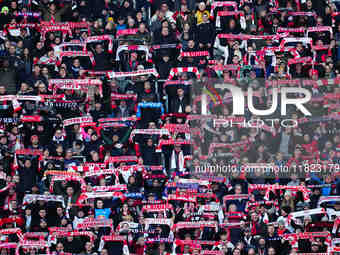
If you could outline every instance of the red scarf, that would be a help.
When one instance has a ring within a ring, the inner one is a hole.
[[[139,61],[134,61],[134,64],[133,61],[130,60],[129,63],[129,67],[130,65],[131,69],[136,70],[139,63],[137,62]],[[132,65],[135,64],[135,66]]]
[[[252,222],[251,225],[251,234],[253,235],[257,235],[257,231],[256,226],[258,223],[259,222]]]
[[[286,230],[286,228],[282,229],[278,228],[277,231],[278,235],[280,236],[284,234]]]

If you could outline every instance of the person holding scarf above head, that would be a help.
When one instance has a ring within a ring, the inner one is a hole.
[[[223,52],[224,56],[224,64],[236,64],[235,60],[234,62],[234,57],[237,56],[239,60],[243,59],[244,54],[245,56],[244,50],[246,45],[245,41],[242,41],[242,43],[238,43],[240,42],[236,40],[228,40],[227,44],[226,46],[222,46],[219,38],[216,38],[215,45],[213,46],[219,50],[219,51]]]
[[[192,57],[190,56],[186,57],[182,57],[181,55],[178,57],[179,63],[180,61],[179,65],[181,66],[188,67],[193,66],[197,66],[199,63],[199,59],[203,58],[201,57]],[[187,46],[185,50],[182,51],[189,52],[194,52],[198,50],[197,46],[196,45],[195,41],[193,38],[189,38]]]

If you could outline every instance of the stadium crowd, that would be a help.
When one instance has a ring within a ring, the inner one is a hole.
[[[0,0],[0,254],[39,254],[164,255],[177,254],[254,255],[339,254],[340,186],[338,175],[340,168],[340,2],[335,0],[237,0],[233,1],[159,0]],[[281,125],[279,121],[259,127],[235,125],[226,125],[232,121],[242,123],[259,118],[247,110],[244,116],[232,116],[233,106],[230,93],[225,90],[223,83],[253,90],[255,109],[268,109],[272,103],[273,88],[287,87],[304,87],[314,95],[306,105],[312,115],[307,117],[292,106],[285,117],[280,115],[280,109],[265,117],[280,120],[286,117],[299,125],[293,127]],[[268,168],[283,167],[289,171],[264,171]],[[228,166],[236,171],[221,171],[218,166]],[[204,105],[202,94],[208,95],[208,103]]]

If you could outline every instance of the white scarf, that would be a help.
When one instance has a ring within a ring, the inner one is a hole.
[[[184,160],[183,151],[180,151],[178,155],[178,163],[179,169],[176,170],[183,171],[185,170],[184,164]],[[171,163],[170,168],[172,169],[176,168],[176,159],[175,150],[173,150],[171,158]]]
[[[124,171],[120,171],[121,174],[126,184],[127,182],[128,184],[128,181],[129,177],[133,174],[133,170],[132,172],[130,168],[129,170]]]
[[[55,142],[59,143],[64,141],[65,137],[63,136],[59,137],[53,136],[53,139],[51,139]]]

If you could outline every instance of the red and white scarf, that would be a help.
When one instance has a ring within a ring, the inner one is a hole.
[[[187,124],[166,124],[162,127],[168,130],[170,131],[168,132],[175,133],[173,132],[178,133],[190,133],[191,131],[191,129],[189,125]]]
[[[72,30],[69,25],[61,24],[56,24],[52,25],[46,25],[41,27],[41,38],[44,42],[46,38],[46,33],[57,31],[61,31],[64,37],[68,34],[70,36],[72,36]]]
[[[215,221],[199,221],[197,222],[179,222],[173,226],[173,230],[176,231],[181,230],[179,229],[192,228],[204,228],[206,227],[215,228],[217,233],[218,229],[218,223]]]
[[[84,177],[100,176],[105,175],[113,175],[118,176],[119,172],[118,169],[98,169],[100,170],[96,170],[88,171],[84,173]]]
[[[317,208],[315,209],[305,210],[297,212],[290,213],[288,216],[288,222],[290,222],[292,220],[296,221],[296,218],[300,217],[304,217],[309,215],[326,214],[326,210],[323,208]]]
[[[14,112],[16,112],[22,109],[21,104],[17,101],[21,100],[34,101],[42,101],[42,98],[39,96],[34,96],[16,95],[7,95],[3,96],[0,96],[0,101],[12,101],[12,105],[14,110]]]
[[[168,210],[173,210],[173,206],[170,204],[147,204],[149,205],[144,205],[142,209],[142,213],[145,212],[162,212]]]
[[[293,58],[288,60],[288,66],[292,65],[293,64],[303,63],[304,64],[311,64],[313,60],[311,57],[302,57],[300,58]]]
[[[127,185],[123,184],[116,184],[118,185],[102,186],[96,186],[92,187],[93,192],[100,192],[117,191],[127,191]]]
[[[169,194],[167,197],[167,201],[171,201],[171,200],[187,202],[195,203],[197,202],[197,198],[194,196],[185,195]]]
[[[300,185],[302,186],[290,186],[278,185],[258,184],[249,184],[248,187],[248,193],[252,193],[255,190],[266,190],[265,199],[268,200],[269,200],[269,196],[271,191],[273,192],[278,189],[279,190],[283,190],[300,191],[302,192],[304,199],[304,200],[309,201],[309,195],[311,192],[307,187]]]
[[[59,55],[59,57],[56,64],[59,66],[61,64],[63,56],[64,57],[89,57],[92,64],[94,66],[96,65],[93,53],[90,51],[61,51]]]
[[[136,117],[123,117],[121,118],[104,118],[98,119],[98,122],[119,122],[132,121],[136,121],[139,119]]]
[[[98,79],[51,79],[50,81],[49,79],[49,84],[48,89],[51,90],[53,89],[53,93],[56,94],[57,89],[74,90],[81,90],[86,92],[88,91],[88,87],[98,86],[100,95],[102,96],[102,82]]]
[[[217,14],[219,16],[235,16],[242,15],[244,14],[240,11],[218,11]]]
[[[303,80],[302,82],[303,86],[313,86],[314,88],[318,88],[320,86],[330,86],[339,85],[340,83],[340,78],[338,77],[333,79],[329,79],[307,80]]]
[[[27,155],[42,156],[43,154],[42,150],[38,149],[17,149],[15,152],[16,155]]]
[[[198,80],[199,78],[200,80],[200,74],[197,68],[198,67],[176,67],[178,68],[173,68],[170,70],[170,74],[169,75],[168,80],[172,80],[175,76],[177,76],[182,73],[186,72],[190,72],[195,73],[195,74]]]
[[[277,31],[277,33],[303,33],[307,30],[303,27],[296,28],[284,27],[279,27]]]
[[[328,31],[332,37],[333,33],[333,31],[331,26],[317,26],[315,27],[308,27],[307,32],[306,38],[307,36],[308,38],[308,34],[312,32],[323,32]]]
[[[123,94],[111,93],[111,99],[114,100],[125,100],[132,99],[133,101],[137,101],[137,94]]]
[[[132,254],[128,252],[130,251],[129,250],[127,246],[127,238],[128,237],[119,235],[113,234],[109,236],[102,236],[101,239],[99,246],[98,251],[101,251],[104,247],[105,246],[105,242],[121,242],[123,245],[123,254]]]
[[[211,156],[215,149],[222,148],[226,148],[230,149],[238,147],[245,149],[251,142],[247,140],[248,141],[243,141],[231,143],[211,143],[209,147],[209,156],[210,154]]]
[[[187,86],[188,85],[192,85],[192,82],[190,81],[183,81],[175,80],[171,81],[167,80],[163,85],[164,89],[166,86],[173,85],[183,85]]]
[[[16,249],[18,244],[17,243],[9,242],[4,242],[6,243],[1,243],[0,245],[0,249]]]
[[[120,53],[123,51],[144,51],[146,55],[146,60],[148,60],[149,56],[149,48],[147,46],[143,45],[122,45],[118,47],[116,54],[116,61],[119,61],[120,59]]]
[[[227,201],[234,200],[247,200],[249,199],[249,195],[247,194],[236,194],[234,195],[226,195],[223,197],[223,201],[224,205]]]
[[[279,207],[279,205],[277,201],[268,201],[262,200],[264,201],[260,201],[252,202],[248,201],[246,205],[245,211],[248,212],[248,211],[253,209],[254,207],[258,207],[263,205],[266,206],[270,206],[268,205],[275,206],[277,210]]]
[[[179,170],[177,171],[183,171],[181,172],[185,171],[185,164],[183,152],[182,149],[178,154],[178,161],[176,165],[176,153],[174,149],[172,152],[170,166],[171,169],[176,169]],[[178,169],[177,169],[177,166],[178,164]]]
[[[149,135],[158,135],[162,136],[165,135],[170,136],[170,133],[168,129],[133,129],[131,133],[129,138],[130,142],[132,142],[134,137],[138,134]]]
[[[189,145],[193,143],[193,141],[191,140],[175,140],[171,139],[167,140],[161,139],[160,138],[159,143],[157,146],[156,151],[161,151],[163,146],[167,146],[182,145]]]
[[[340,225],[340,217],[337,217],[335,221],[334,222],[334,223],[332,231],[333,234],[337,234],[339,225]]]
[[[44,177],[42,178],[46,178],[48,175],[59,176],[80,176],[80,173],[76,172],[65,171],[53,170],[49,170],[44,172]]]
[[[113,227],[113,223],[112,219],[99,219],[101,220],[96,219],[86,218],[85,220],[80,223],[77,224],[76,228],[79,229],[87,229],[91,228],[106,227]]]
[[[118,30],[116,34],[117,37],[127,35],[133,35],[137,33],[138,32],[138,28],[135,28],[131,29],[126,29]]]
[[[41,241],[24,240],[23,240],[19,242],[16,249],[16,255],[20,255],[20,249],[21,247],[26,248],[31,248],[46,249],[46,253],[44,254],[50,254],[49,250],[49,246],[48,242],[40,240]]]
[[[218,34],[218,37],[221,38],[227,39],[242,40],[277,40],[281,38],[283,38],[288,35],[285,33],[281,33],[283,34],[271,35],[258,35],[240,34]]]
[[[137,156],[112,156],[114,157],[109,157],[106,161],[105,159],[105,163],[113,163],[130,162],[137,162],[138,160]]]
[[[97,166],[94,162],[94,165],[90,165],[74,166],[69,166],[68,171],[83,172],[91,171],[95,171],[99,170],[103,168],[105,168],[106,164],[98,163],[104,167]],[[89,164],[91,164],[90,162]]]
[[[298,233],[282,234],[281,237],[285,240],[292,240],[292,245],[293,247],[296,243],[297,245],[298,240],[305,239],[309,239],[313,241],[316,239],[314,238],[326,238],[325,243],[328,245],[332,244],[331,243],[331,236],[329,232],[300,232],[302,233]]]
[[[77,204],[81,204],[82,203],[86,200],[88,199],[103,198],[111,198],[115,197],[117,198],[124,199],[125,198],[123,193],[121,192],[85,192],[81,194],[78,199]]]
[[[182,240],[176,239],[175,243],[177,247],[178,246],[183,246],[187,245],[191,246],[196,245],[203,245],[216,246],[220,244],[220,241],[216,241],[200,240]]]
[[[0,230],[0,234],[3,235],[9,235],[16,234],[19,239],[19,240],[23,240],[23,236],[24,237],[22,233],[22,230],[19,228],[7,228],[9,229],[4,229]]]
[[[288,11],[288,15],[295,16],[308,16],[312,17],[312,16],[316,18],[317,16],[318,15],[314,12],[301,12],[303,11],[298,12],[294,12],[290,11],[289,13]]]
[[[187,52],[183,51],[180,53],[181,57],[203,57],[208,56],[210,55],[208,51],[199,51]]]
[[[149,229],[149,225],[167,225],[171,227],[173,226],[173,221],[172,219],[164,218],[146,218],[144,219],[145,229],[147,230]]]
[[[303,38],[297,37],[298,38],[288,37],[284,37],[281,42],[279,47],[280,51],[284,51],[285,47],[285,44],[288,43],[301,43],[308,44],[312,45],[313,43],[312,38],[306,37],[301,37]]]
[[[85,122],[93,122],[93,120],[91,116],[87,116],[85,117],[78,117],[69,119],[65,119],[63,122],[63,125],[64,127],[77,124],[78,125]]]
[[[70,232],[69,230],[64,231],[62,230],[58,230],[58,231],[50,233],[50,240],[52,243],[56,243],[57,239],[57,238],[72,237],[77,237],[84,236],[89,238],[92,243],[95,239],[95,236],[93,232],[87,231],[74,231]]]
[[[150,68],[152,69],[147,69],[135,71],[129,72],[107,72],[107,75],[109,79],[121,78],[126,77],[132,77],[148,75],[153,75],[157,77],[160,76],[155,68]]]
[[[88,44],[86,43],[91,43],[95,42],[108,40],[109,42],[108,48],[108,52],[111,53],[113,52],[113,36],[109,35],[101,35],[97,36],[91,36],[86,38],[85,43]],[[84,51],[86,50],[86,46],[85,44]]]
[[[84,70],[83,73],[84,73],[83,75],[84,77],[88,76],[93,77],[97,77],[106,76],[108,71],[96,71],[88,70]]]
[[[80,187],[82,192],[85,192],[86,190],[86,184],[83,178],[79,176],[73,176],[62,175],[58,176],[53,176],[51,180],[50,187],[50,193],[55,193],[53,192],[54,184],[57,181],[65,181],[69,182],[70,181],[74,181],[79,182],[81,187]]]
[[[211,4],[211,8],[210,15],[212,17],[214,17],[214,11],[216,7],[233,7],[236,12],[238,9],[237,3],[232,1],[215,1]]]
[[[45,240],[45,239],[48,235],[48,233],[46,232],[27,232],[23,234],[23,235],[24,240],[34,239]]]
[[[320,197],[320,198],[318,202],[318,207],[322,206],[321,205],[321,204],[329,202],[333,202],[340,201],[340,196],[324,196]]]
[[[62,203],[63,207],[65,207],[64,200],[62,196],[60,195],[44,195],[30,194],[26,194],[23,200],[23,205],[31,204],[32,203],[40,200],[43,201],[47,202],[51,201],[58,202]]]

